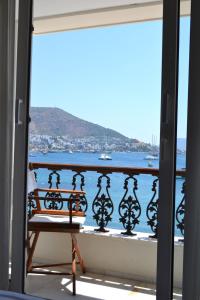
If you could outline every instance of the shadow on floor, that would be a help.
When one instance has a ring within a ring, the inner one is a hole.
[[[151,299],[156,299],[156,294],[155,285],[136,281],[128,279],[123,279],[111,276],[103,275],[99,275],[91,273],[82,274],[78,273],[77,276],[77,296],[73,299],[80,300],[103,300],[122,299],[120,300],[133,299],[142,299],[146,300]],[[42,297],[46,299],[57,300],[64,300],[72,299],[72,285],[71,280],[69,276],[49,275],[41,275],[32,274],[28,275],[26,287],[27,294],[29,294]],[[177,290],[173,298],[174,300],[178,300],[182,299],[181,293]]]

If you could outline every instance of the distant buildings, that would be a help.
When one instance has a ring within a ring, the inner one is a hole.
[[[92,137],[78,138],[73,138],[66,136],[60,136],[38,135],[32,135],[31,133],[29,143],[29,150],[33,152],[47,151],[50,152],[67,152],[71,151],[76,152],[101,152],[105,151],[116,152],[147,152],[155,150],[159,150],[157,146],[153,146],[153,147],[149,144],[139,141],[135,139],[126,139],[122,138],[110,137],[109,140],[105,142],[105,137],[96,137],[90,136]],[[151,149],[156,148],[157,149]]]

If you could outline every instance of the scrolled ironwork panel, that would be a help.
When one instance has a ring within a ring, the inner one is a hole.
[[[29,219],[32,215],[32,210],[37,208],[36,201],[32,198],[34,195],[33,191],[32,193],[31,191],[28,195],[28,200],[27,209],[28,217]]]
[[[29,194],[28,192],[28,198],[27,209],[28,217],[29,219],[32,215],[32,210],[37,208],[36,200],[34,198],[33,200],[34,192],[30,192]],[[37,182],[37,174],[34,170],[34,174],[36,182]]]
[[[49,174],[48,179],[49,188],[53,188],[55,185],[55,188],[59,189],[60,183],[60,174],[55,170],[54,170]]]
[[[154,234],[155,235],[153,235],[149,237],[156,238],[157,238],[158,220],[157,221],[158,206],[158,202],[159,200],[157,195],[158,193],[158,184],[159,180],[157,177],[153,182],[152,188],[153,194],[153,195],[148,205],[146,210],[146,214],[148,221],[147,220],[147,225],[149,225],[151,229]]]
[[[79,172],[77,172],[77,173],[73,175],[72,182],[73,190],[77,190],[76,189],[83,191],[85,189],[83,189],[85,185],[85,178],[83,174]],[[79,200],[81,201],[78,204],[78,209],[77,209],[76,200],[73,201],[73,205],[72,208],[73,210],[77,210],[83,212],[86,212],[88,208],[88,203],[87,199],[85,195],[81,195]],[[78,177],[79,179],[79,184],[78,181]],[[68,205],[69,207],[69,202]],[[72,198],[72,195],[71,196]]]
[[[118,212],[119,210],[120,219],[119,217],[119,222],[121,222],[123,226],[126,231],[121,233],[123,234],[128,235],[134,235],[136,234],[132,232],[137,224],[139,224],[139,218],[141,214],[141,207],[136,194],[136,190],[138,189],[138,182],[134,175],[130,175],[125,179],[124,184],[125,193],[119,205]],[[132,192],[129,191],[129,187],[128,186],[130,181],[133,181]]]
[[[51,192],[47,192],[45,195],[46,200],[44,200],[44,205],[46,209],[61,210],[62,210],[63,206],[62,196],[61,193],[57,192],[59,193]],[[59,189],[60,183],[60,174],[55,170],[53,170],[49,175],[48,179],[49,189],[53,188],[54,185],[55,187],[55,188]],[[48,200],[48,197],[53,198],[55,198],[55,200]]]
[[[184,235],[184,225],[185,209],[185,182],[184,180],[182,187],[181,193],[183,194],[183,197],[178,207],[177,206],[176,215],[177,227],[180,231],[183,237]]]
[[[105,174],[101,174],[103,175],[99,176],[97,185],[98,191],[94,199],[92,206],[93,214],[94,212],[93,218],[96,222],[99,227],[96,231],[106,232],[109,231],[105,229],[105,228],[112,219],[112,214],[114,210],[114,208],[112,200],[109,193],[110,185],[110,177]],[[104,188],[102,185],[102,180],[105,179],[106,181],[106,185]]]

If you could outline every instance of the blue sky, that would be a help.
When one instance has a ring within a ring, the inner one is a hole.
[[[140,23],[65,32],[34,36],[33,41],[32,68],[31,106],[59,107],[81,118],[118,131],[127,136],[149,142],[154,134],[159,140],[161,73],[162,31],[162,22],[157,20],[152,22]],[[189,19],[184,17],[181,21],[180,56],[179,113],[178,137],[186,137],[187,88],[189,33]]]

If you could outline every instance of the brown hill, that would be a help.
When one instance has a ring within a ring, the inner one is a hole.
[[[32,107],[30,113],[31,116],[30,131],[31,134],[45,135],[56,136],[67,136],[76,138],[78,137],[82,138],[91,136],[98,137],[111,137],[123,139],[128,139],[128,138],[114,130],[102,127],[102,126],[86,121],[79,118],[58,108],[38,107]]]

